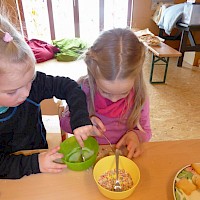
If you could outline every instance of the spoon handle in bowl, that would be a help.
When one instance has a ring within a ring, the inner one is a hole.
[[[117,148],[115,152],[116,166],[116,180],[118,180],[119,166],[119,151]]]

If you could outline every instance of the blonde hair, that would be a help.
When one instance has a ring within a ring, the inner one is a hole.
[[[1,75],[16,69],[10,69],[9,67],[9,63],[15,63],[19,64],[21,63],[25,64],[26,68],[30,68],[29,67],[34,65],[35,63],[35,57],[31,49],[25,41],[25,40],[22,36],[17,30],[17,28],[13,25],[11,23],[8,19],[8,13],[5,13],[5,9],[2,8],[2,5],[0,9],[1,10],[0,19],[0,75]],[[12,38],[13,39],[8,42],[5,41],[4,37],[7,32]]]
[[[106,80],[111,81],[117,79],[117,80],[131,78],[134,80],[134,89],[133,87],[135,93],[134,98],[134,106],[127,123],[129,130],[137,126],[141,131],[141,127],[139,123],[140,114],[143,106],[146,99],[146,89],[145,84],[143,78],[143,67],[145,56],[145,49],[143,43],[140,42],[133,32],[129,29],[116,28],[116,29],[109,30],[102,33],[88,50],[85,55],[85,62],[87,66],[88,75],[80,78],[79,83],[83,82],[87,77],[89,81],[90,91],[90,96],[91,102],[88,102],[89,106],[90,114],[94,114],[94,105],[95,83],[95,79],[100,75]]]

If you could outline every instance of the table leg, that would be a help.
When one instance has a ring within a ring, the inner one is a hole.
[[[150,79],[150,83],[152,83],[153,74],[154,68],[155,59],[155,55],[153,53],[152,56],[152,61],[151,66]]]
[[[184,30],[183,29],[182,33],[180,45],[179,50],[182,54],[179,58],[178,61],[177,65],[178,67],[182,67],[183,60],[185,51],[186,50],[187,42],[188,35],[188,31]]]
[[[166,60],[166,65],[164,74],[164,78],[163,82],[165,83],[167,73],[169,62],[169,57],[167,57]]]
[[[151,55],[153,55],[152,60],[151,68],[150,77],[150,83],[165,83],[166,78],[167,74],[168,67],[169,61],[169,57],[159,57],[153,54]],[[157,65],[165,65],[165,70],[164,74],[163,81],[153,81],[152,78],[153,80],[153,75],[155,63],[159,61],[163,61],[162,62],[161,64],[155,64]]]

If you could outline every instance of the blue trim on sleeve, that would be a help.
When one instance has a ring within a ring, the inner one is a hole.
[[[40,107],[40,104],[37,103],[28,98],[26,100],[31,103],[38,107]]]
[[[39,117],[39,114],[38,116],[38,122],[40,126],[40,133],[43,139],[44,144],[48,143],[47,142],[46,138],[45,137],[43,132],[42,131],[42,125],[41,121]],[[40,111],[40,107],[38,107],[38,113]]]
[[[9,120],[15,113],[17,109],[17,107],[14,107],[14,108],[11,114],[8,116],[2,119],[0,119],[0,122],[3,122]]]
[[[38,122],[40,126],[40,133],[42,137],[44,144],[48,143],[47,142],[43,132],[42,131],[42,123],[39,117],[39,114],[38,117]],[[37,103],[28,98],[26,100],[32,104],[38,107],[38,114],[40,111],[40,104]]]
[[[39,117],[39,114],[38,116],[38,121],[40,128],[40,133],[42,137],[44,144],[48,143],[47,142],[45,136],[45,135],[42,131],[42,123]],[[3,122],[8,120],[16,113],[18,106],[16,108],[15,106],[11,114],[8,116],[2,119],[0,119],[0,122]],[[40,111],[40,104],[37,103],[28,98],[25,100],[32,104],[36,106],[37,108],[38,106],[38,114]]]

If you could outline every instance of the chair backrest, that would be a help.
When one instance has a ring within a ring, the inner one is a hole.
[[[51,99],[46,99],[42,101],[40,105],[41,105],[42,116],[43,115],[57,115],[58,113],[58,108],[56,103],[55,103],[53,98]]]

